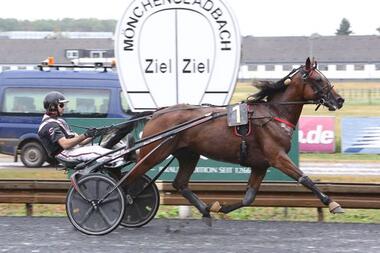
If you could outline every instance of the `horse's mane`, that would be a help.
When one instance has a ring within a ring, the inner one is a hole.
[[[270,101],[272,100],[274,95],[284,91],[289,86],[285,84],[285,81],[293,76],[299,70],[304,68],[304,66],[303,65],[298,68],[294,69],[287,75],[281,79],[275,82],[271,81],[258,81],[253,83],[253,87],[254,86],[260,90],[257,93],[250,95],[247,100],[260,101]]]
[[[284,78],[276,82],[270,81],[262,81],[254,82],[254,86],[260,90],[256,93],[252,95],[250,95],[250,98],[252,98],[256,101],[270,101],[276,93],[283,92],[287,87],[288,86],[284,84]]]

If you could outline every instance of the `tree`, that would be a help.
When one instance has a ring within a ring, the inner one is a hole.
[[[349,35],[353,33],[354,32],[350,31],[350,26],[351,26],[349,21],[345,18],[343,18],[340,24],[340,25],[339,29],[337,29],[335,34],[338,35]]]
[[[66,31],[77,32],[113,32],[115,28],[117,21],[115,20],[100,20],[92,18],[86,19],[77,19],[65,18],[61,20],[46,20],[44,19],[32,21],[27,20],[7,19],[0,18],[0,31],[47,31],[62,32]]]
[[[376,30],[380,33],[380,28],[379,26]]]

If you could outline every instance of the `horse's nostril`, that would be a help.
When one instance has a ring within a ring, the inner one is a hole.
[[[339,109],[343,107],[344,100],[345,102],[344,98],[341,97],[340,96],[337,100],[338,109]]]

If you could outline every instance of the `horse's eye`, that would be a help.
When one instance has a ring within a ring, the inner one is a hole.
[[[322,83],[322,78],[320,77],[318,77],[314,79],[315,81],[320,83],[321,81]]]

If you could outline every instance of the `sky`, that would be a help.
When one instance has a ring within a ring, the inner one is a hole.
[[[349,20],[354,35],[380,35],[376,28],[380,27],[380,1],[376,0],[315,0],[313,1],[301,0],[222,0],[229,5],[237,18],[242,35],[265,36],[309,36],[315,32],[323,36],[334,35],[339,26],[342,19],[345,18]],[[133,0],[32,0],[13,0],[9,1],[3,1],[0,10],[0,18],[13,18],[25,20],[48,19],[79,18],[120,19],[125,9]]]

